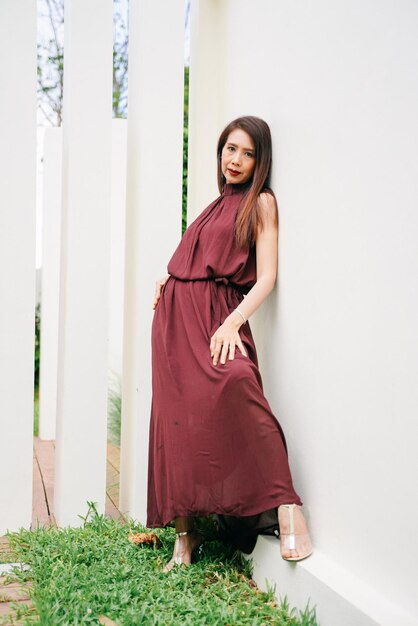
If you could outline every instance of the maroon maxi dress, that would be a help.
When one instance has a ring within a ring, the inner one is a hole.
[[[264,395],[255,346],[249,323],[242,324],[239,330],[248,358],[236,346],[235,359],[213,365],[209,347],[211,337],[256,282],[256,262],[255,247],[237,248],[234,241],[234,223],[241,199],[246,190],[246,185],[226,184],[222,194],[204,210],[187,229],[167,266],[169,278],[161,290],[161,296],[154,313],[151,338],[152,348],[152,399],[149,446],[147,526],[151,528],[165,526],[177,516],[203,517],[215,513],[226,527],[236,522],[233,535],[242,537],[236,544],[248,553],[254,547],[257,535],[264,527],[277,525],[277,506],[287,503],[302,503],[293,486],[288,463],[287,448],[284,434]]]

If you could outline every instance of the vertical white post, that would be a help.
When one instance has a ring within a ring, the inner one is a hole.
[[[62,128],[46,128],[45,132],[43,158],[43,217],[42,248],[42,287],[41,310],[41,345],[39,411],[39,438],[47,440],[55,439],[56,431],[57,373],[58,349],[59,308],[60,259],[61,218],[62,196]]]
[[[223,84],[224,78],[225,20],[223,15],[225,8],[223,0],[194,0],[191,4],[190,31],[190,67],[188,145],[189,149],[188,194],[188,224],[218,195],[216,172],[216,141],[226,121],[223,118]]]
[[[148,448],[148,437],[151,395],[151,342],[150,335],[153,312],[152,305],[155,281],[166,273],[166,265],[181,236],[182,154],[183,108],[184,0],[172,0],[161,5],[153,0],[130,0],[130,15],[127,211],[124,357],[123,372],[123,404],[121,467],[121,509],[144,521],[146,516],[146,487]]]
[[[126,194],[127,121],[123,119],[113,119],[112,124],[112,152],[111,205],[111,261],[110,268],[109,353],[109,387],[119,389],[115,384],[117,380],[121,381],[122,377],[123,345],[124,286],[125,244]]]
[[[76,525],[80,523],[79,515],[86,512],[87,500],[97,502],[99,511],[104,512],[105,494],[107,404],[107,375],[110,200],[113,7],[112,0],[67,0],[65,7],[65,82],[63,128],[63,198],[58,371],[55,512],[59,525]]]
[[[1,0],[0,5],[0,56],[3,60],[0,69],[0,82],[2,89],[0,104],[0,273],[1,296],[0,317],[0,488],[1,497],[0,536],[8,529],[17,530],[19,526],[29,527],[31,522],[34,355],[35,287],[35,222],[36,200],[36,3],[23,0]]]

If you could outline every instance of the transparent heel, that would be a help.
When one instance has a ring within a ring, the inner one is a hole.
[[[169,563],[164,567],[163,572],[166,573],[172,569],[175,566],[185,565],[186,566],[190,565],[191,561],[191,557],[193,552],[196,548],[200,549],[203,543],[204,539],[202,535],[195,529],[191,529],[186,531],[180,532],[176,532],[176,536],[173,556]],[[191,534],[196,534],[195,540],[191,546],[191,552],[186,551],[186,554],[181,548],[180,538]]]
[[[300,508],[300,505],[294,504],[287,505],[280,505],[279,509],[287,509],[289,518],[288,519],[289,532],[287,533],[280,532],[280,544],[282,559],[290,561],[298,561],[306,558],[312,554],[312,546],[309,533],[296,534],[295,532],[294,511],[296,507]],[[292,551],[299,553],[296,555],[292,554]]]

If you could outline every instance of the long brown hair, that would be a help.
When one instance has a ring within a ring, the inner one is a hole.
[[[272,159],[272,145],[270,129],[267,123],[260,118],[253,116],[242,116],[230,122],[224,129],[219,138],[217,148],[217,155],[218,169],[217,174],[219,190],[222,194],[226,180],[222,172],[221,160],[223,148],[227,141],[229,134],[234,130],[238,128],[248,133],[254,144],[255,157],[256,163],[252,178],[247,182],[248,188],[242,199],[235,223],[235,238],[238,246],[252,245],[255,241],[258,227],[263,228],[263,219],[259,205],[258,199],[261,192],[270,193],[275,199],[274,192],[269,188]]]

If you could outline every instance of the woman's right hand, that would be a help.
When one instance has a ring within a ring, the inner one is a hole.
[[[159,301],[161,293],[162,288],[170,277],[170,273],[164,277],[156,281],[156,285],[154,298],[153,305],[153,309],[155,309]]]

